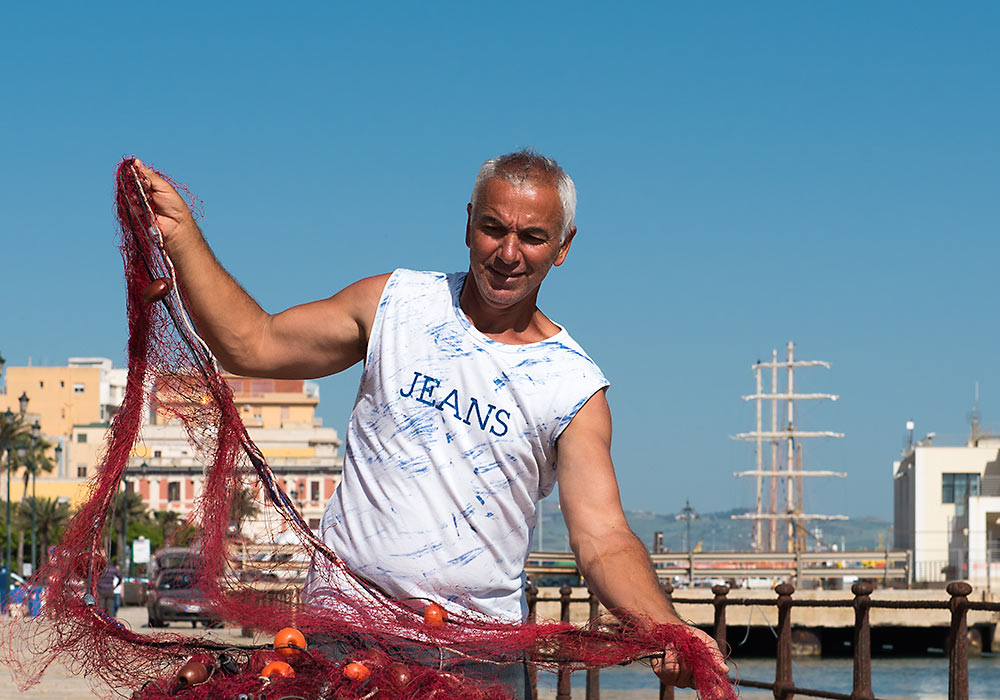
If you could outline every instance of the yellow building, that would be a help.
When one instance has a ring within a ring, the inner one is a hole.
[[[109,421],[120,406],[125,386],[126,370],[113,368],[111,360],[106,358],[70,358],[66,366],[6,367],[6,389],[0,396],[0,412],[8,409],[17,413],[19,396],[26,395],[29,399],[28,414],[37,418],[47,439],[58,436],[68,436],[74,425]]]
[[[100,438],[120,405],[124,392],[127,370],[112,367],[111,359],[95,357],[73,357],[63,366],[38,366],[6,367],[4,388],[0,396],[0,411],[19,412],[21,396],[28,398],[28,407],[23,419],[27,424],[39,423],[42,437],[54,446],[62,446],[62,454],[52,473],[40,473],[34,487],[38,498],[65,498],[75,505],[82,501],[85,494],[76,464],[96,464],[94,454],[102,442]],[[99,426],[79,440],[91,439],[88,447],[72,445],[75,426]],[[20,489],[12,487],[12,499],[19,502],[24,494],[23,485]],[[55,462],[57,453],[54,448],[49,457]]]
[[[103,459],[110,422],[121,406],[128,370],[113,367],[107,358],[71,358],[65,367],[6,367],[6,390],[0,394],[0,410],[19,411],[18,398],[25,393],[29,399],[25,422],[39,421],[43,438],[63,448],[60,463],[51,474],[39,474],[35,487],[38,498],[65,498],[75,507],[87,499],[90,483]],[[340,480],[342,458],[336,454],[341,443],[334,429],[324,428],[314,412],[319,402],[319,385],[301,380],[252,379],[225,374],[244,422],[288,493],[296,493],[308,523],[315,526],[327,500]],[[200,492],[204,467],[181,426],[157,409],[177,398],[161,388],[153,391],[148,415],[127,469],[126,488],[140,492],[152,510],[174,510],[186,516]],[[11,496],[16,503],[23,495],[23,487],[16,474]]]

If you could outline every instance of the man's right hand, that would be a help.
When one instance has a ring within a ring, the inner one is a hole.
[[[186,302],[199,332],[224,368],[237,374],[277,378],[308,379],[338,372],[363,360],[377,304],[389,275],[381,275],[360,280],[329,298],[296,306],[276,314],[266,313],[219,263],[203,237],[185,200],[168,181],[136,160],[155,218],[176,271],[176,282],[184,292]]]
[[[193,216],[185,200],[169,182],[142,163],[138,158],[134,162],[141,178],[155,216],[156,224],[168,246],[177,239],[181,238],[185,232],[193,232],[198,230]]]

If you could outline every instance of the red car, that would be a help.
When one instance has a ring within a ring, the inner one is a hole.
[[[188,568],[162,569],[149,587],[146,600],[149,628],[164,627],[171,621],[190,621],[193,628],[201,621],[205,627],[218,626],[219,621],[213,614],[212,606],[202,591],[196,587],[196,571]]]

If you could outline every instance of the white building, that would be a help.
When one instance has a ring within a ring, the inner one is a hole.
[[[248,428],[250,437],[261,451],[283,489],[288,493],[311,528],[318,529],[326,502],[333,494],[341,478],[343,460],[337,453],[340,441],[335,430],[331,428],[301,426],[296,428]],[[182,424],[144,425],[141,439],[133,450],[125,476],[127,490],[139,493],[151,510],[170,510],[186,517],[195,507],[202,494],[205,476],[205,456],[195,453]],[[269,531],[280,526],[270,517],[274,510],[263,498],[256,475],[249,472],[243,482],[254,495],[261,512],[246,524],[243,534],[255,539],[267,540]]]
[[[956,579],[967,580],[976,587],[1000,586],[1000,437],[983,434],[974,422],[971,438],[963,445],[954,446],[935,444],[932,434],[906,450],[902,459],[893,463],[894,491],[894,547],[913,550],[914,582],[939,582]]]

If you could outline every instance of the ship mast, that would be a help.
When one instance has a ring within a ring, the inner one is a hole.
[[[796,360],[794,356],[794,344],[790,341],[787,346],[787,361],[777,360],[777,349],[773,350],[771,362],[758,362],[750,367],[755,375],[756,393],[742,397],[744,401],[754,401],[756,410],[756,429],[752,432],[736,434],[733,439],[753,441],[755,445],[755,468],[749,471],[735,472],[736,477],[756,477],[756,505],[755,512],[732,517],[753,520],[753,551],[778,551],[779,530],[784,529],[786,550],[790,552],[805,550],[805,522],[811,520],[846,520],[847,516],[806,514],[804,510],[803,477],[846,477],[845,473],[826,470],[804,470],[802,464],[802,439],[823,437],[842,438],[843,434],[830,431],[799,431],[795,424],[795,402],[811,400],[839,400],[837,395],[818,393],[795,393],[795,372],[796,368],[815,367],[831,368],[829,362]],[[770,403],[771,430],[762,430],[763,423],[764,401]],[[764,440],[770,443],[770,464],[768,470],[763,469]],[[763,393],[763,371],[770,369],[771,393]],[[784,402],[786,424],[783,430],[778,429],[780,402]],[[786,388],[783,393],[778,390],[779,371],[783,369],[786,376]],[[785,488],[785,504],[783,510],[778,509],[778,496],[782,484]],[[763,496],[766,481],[769,491],[769,505],[765,511]],[[779,450],[784,446],[784,470],[779,462]],[[767,523],[768,537],[765,545],[764,530]]]

